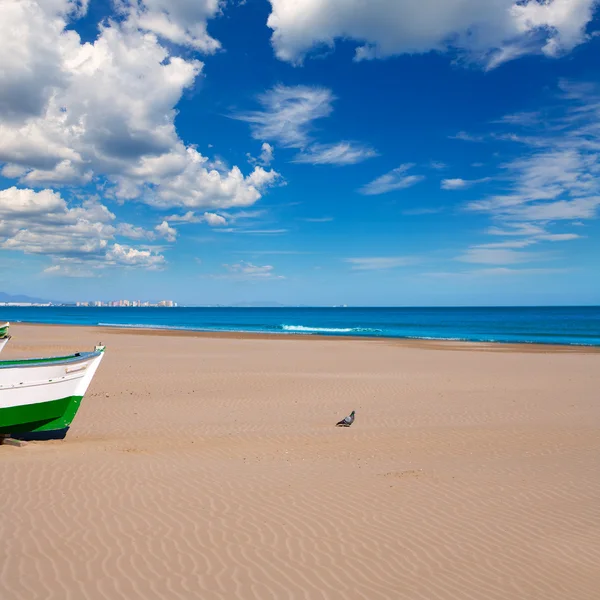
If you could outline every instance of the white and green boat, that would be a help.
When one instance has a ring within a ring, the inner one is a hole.
[[[6,344],[10,339],[10,336],[8,332],[9,330],[10,323],[7,322],[3,324],[0,324],[0,352],[1,352]]]
[[[22,439],[63,439],[66,435],[90,383],[104,355],[104,346],[96,346],[95,351],[78,353],[67,356],[0,361],[0,434]]]

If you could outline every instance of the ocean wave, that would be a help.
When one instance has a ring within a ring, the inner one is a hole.
[[[366,328],[357,327],[355,328],[338,328],[318,327],[314,327],[298,325],[281,325],[280,328],[284,331],[288,332],[311,333],[382,333],[382,329]]]
[[[158,324],[149,324],[127,323],[116,323],[98,322],[97,326],[120,328],[145,329],[185,330],[193,330],[197,329],[184,326],[173,326]]]

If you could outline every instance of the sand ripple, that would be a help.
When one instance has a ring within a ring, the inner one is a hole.
[[[600,588],[600,410],[596,394],[600,382],[599,355],[528,354],[413,350],[382,343],[173,338],[160,336],[162,357],[153,350],[150,336],[105,334],[109,351],[66,441],[0,448],[0,598],[58,600],[174,599],[321,600],[594,600]],[[16,326],[13,353],[34,334],[43,353],[48,347],[71,348],[77,336],[97,341],[94,331]],[[346,431],[332,427],[336,419],[356,408],[357,423]]]

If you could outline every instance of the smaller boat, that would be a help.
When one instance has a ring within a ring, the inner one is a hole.
[[[63,439],[66,435],[92,379],[104,355],[105,347],[100,345],[91,352],[84,352],[66,356],[0,361],[0,436],[9,436],[20,439],[34,440],[47,439]]]
[[[7,322],[3,324],[0,324],[0,352],[2,351],[4,347],[11,338],[12,337],[8,334],[10,323]]]

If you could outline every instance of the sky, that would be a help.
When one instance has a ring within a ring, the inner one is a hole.
[[[274,302],[290,305],[430,306],[600,304],[600,0],[47,0],[0,0],[0,291],[56,300],[167,299],[190,305]]]

